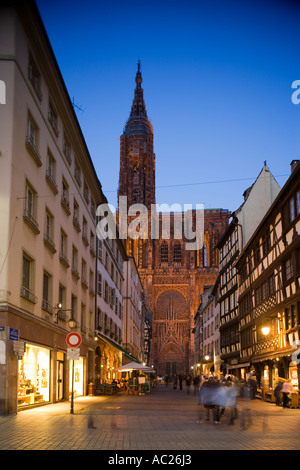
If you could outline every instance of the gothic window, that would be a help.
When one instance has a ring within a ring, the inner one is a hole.
[[[182,258],[181,245],[180,243],[176,243],[174,246],[173,257],[174,263],[180,263],[182,262]]]
[[[160,248],[160,259],[161,263],[168,263],[168,247],[167,243],[162,243],[161,247]]]
[[[204,244],[203,247],[203,266],[206,267],[208,266],[207,248],[206,244]]]
[[[206,230],[204,237],[203,252],[203,266],[205,267],[209,267],[210,265],[210,239],[209,234]]]
[[[146,240],[144,240],[143,245],[143,263],[142,261],[143,267],[147,267],[148,263],[148,256],[147,245]]]

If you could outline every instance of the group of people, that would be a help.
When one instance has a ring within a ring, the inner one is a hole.
[[[292,379],[289,379],[285,381],[279,381],[277,385],[274,390],[274,394],[276,401],[276,406],[281,406],[281,395],[282,397],[282,404],[283,408],[287,408],[289,407],[290,395],[293,391],[293,386],[291,380]]]
[[[185,376],[175,374],[172,378],[168,375],[164,376],[164,381],[167,388],[169,384],[169,383],[173,381],[173,389],[177,389],[178,386],[181,391],[183,388],[183,383],[185,383],[188,395],[189,393],[190,395],[190,389],[193,384],[194,388],[194,394],[196,394],[198,390],[199,385],[201,381],[201,379],[200,375],[195,375],[197,376],[193,377],[190,375]]]
[[[229,409],[229,419],[228,424],[233,425],[238,416],[237,399],[240,392],[239,381],[234,377],[229,375],[223,380],[219,380],[212,376],[208,378],[204,377],[198,390],[198,405],[200,405],[199,412],[199,418],[198,422],[209,421],[212,419],[215,424],[220,424],[222,416],[225,414],[225,410]],[[205,416],[203,412],[203,411],[205,411]]]

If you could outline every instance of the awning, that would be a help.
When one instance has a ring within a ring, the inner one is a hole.
[[[253,363],[262,362],[276,359],[278,356],[278,358],[291,356],[296,350],[297,349],[293,349],[289,348],[284,350],[279,350],[272,352],[254,356],[251,362]]]
[[[240,368],[249,367],[250,365],[250,363],[240,363],[242,364],[237,364],[230,366],[228,366],[228,369],[236,369]]]
[[[118,344],[101,334],[102,333],[97,332],[96,336],[111,346],[118,349],[119,350],[129,359],[133,361],[139,362],[139,360],[133,356],[133,355],[124,349]]]
[[[120,372],[124,372],[136,370],[140,370],[146,373],[155,373],[155,372],[151,367],[142,365],[142,364],[134,362],[130,362],[130,363],[124,365],[117,368],[117,371]]]

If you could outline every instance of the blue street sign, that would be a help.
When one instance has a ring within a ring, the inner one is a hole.
[[[10,328],[9,331],[9,338],[10,340],[14,340],[18,341],[19,337],[19,330],[12,328]]]

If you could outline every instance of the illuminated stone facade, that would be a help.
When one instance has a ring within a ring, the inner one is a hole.
[[[153,142],[153,128],[147,116],[142,87],[142,75],[138,64],[135,93],[130,115],[120,140],[120,170],[118,196],[120,209],[120,196],[127,196],[127,209],[134,204],[143,204],[148,210],[148,239],[141,238],[134,240],[128,236],[127,253],[135,257],[143,285],[148,306],[153,311],[153,329],[150,361],[159,375],[188,374],[193,363],[194,343],[193,334],[194,316],[197,311],[204,286],[214,284],[218,273],[218,267],[216,244],[226,228],[230,215],[229,211],[221,209],[204,210],[204,224],[203,245],[201,249],[187,249],[183,217],[181,213],[170,213],[170,236],[166,239],[162,233],[162,220],[165,215],[160,213],[157,218],[159,225],[159,233],[156,239],[151,239],[151,229],[154,223],[149,213],[156,203],[155,190],[155,158]],[[175,229],[177,217],[181,217],[181,225],[183,237],[177,237]],[[192,211],[193,227],[196,223],[196,210]],[[134,216],[128,217],[128,226]]]

